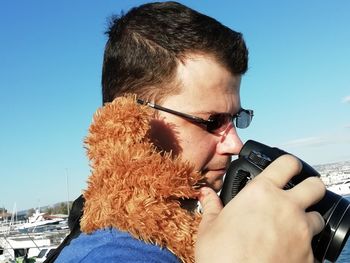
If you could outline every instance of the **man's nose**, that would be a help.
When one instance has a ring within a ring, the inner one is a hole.
[[[243,146],[243,144],[237,133],[236,129],[233,125],[229,125],[222,135],[217,145],[217,153],[219,154],[223,154],[238,155],[240,151]]]

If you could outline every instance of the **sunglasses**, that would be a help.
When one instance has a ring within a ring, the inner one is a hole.
[[[240,109],[238,113],[233,115],[226,113],[216,113],[209,116],[208,120],[203,119],[199,117],[180,112],[170,109],[161,106],[150,102],[139,99],[137,99],[138,104],[146,105],[155,109],[162,111],[179,116],[188,120],[194,123],[204,125],[206,126],[206,130],[211,133],[218,133],[226,129],[227,125],[231,123],[236,127],[242,129],[247,128],[250,124],[252,120],[253,114],[253,110]]]

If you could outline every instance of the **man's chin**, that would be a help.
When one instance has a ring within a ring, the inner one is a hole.
[[[212,189],[217,193],[222,189],[223,185],[223,176],[220,177],[215,179],[211,181],[206,178],[205,178],[198,183],[198,186],[203,187],[208,187]]]
[[[225,170],[223,169],[221,170],[216,170],[210,171],[206,174],[204,174],[203,186],[209,187],[211,188],[217,193],[220,191],[223,186],[223,181],[225,174]]]
[[[221,191],[219,190],[221,190],[223,185],[223,181],[221,180],[219,181],[217,181],[210,184],[204,185],[211,188],[217,193]]]

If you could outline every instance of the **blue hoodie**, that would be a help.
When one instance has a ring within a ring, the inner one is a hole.
[[[127,262],[140,263],[178,263],[181,261],[166,248],[162,248],[156,245],[146,243],[140,240],[133,238],[129,233],[123,232],[113,228],[107,228],[109,229],[98,230],[90,234],[81,233],[79,237],[71,241],[70,245],[64,248],[55,262],[57,263],[78,262],[119,262],[123,263]]]

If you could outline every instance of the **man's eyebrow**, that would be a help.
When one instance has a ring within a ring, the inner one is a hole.
[[[196,112],[187,113],[194,116],[196,116],[205,120],[209,118],[212,115],[223,113],[227,113],[226,112],[212,111],[198,111]]]
[[[187,114],[197,115],[195,114],[200,115],[208,115],[208,116],[210,115],[217,114],[221,113],[234,115],[239,112],[242,108],[243,107],[239,107],[234,113],[230,112],[218,111],[213,110],[211,111],[204,111],[190,112]]]
[[[191,112],[188,114],[199,115],[210,115],[219,113],[223,113],[222,112],[214,111],[194,111],[196,112]]]

